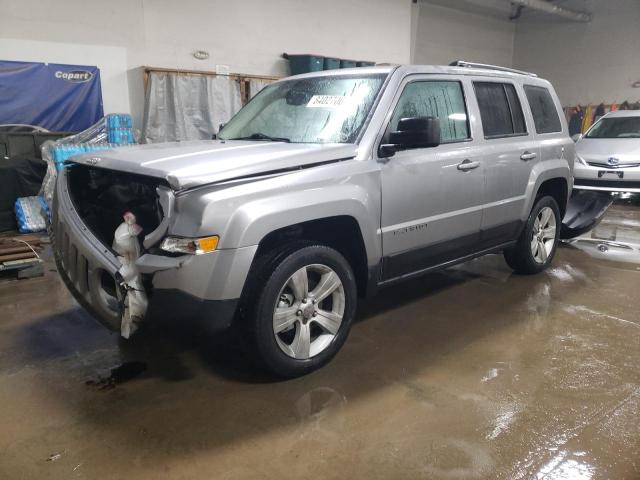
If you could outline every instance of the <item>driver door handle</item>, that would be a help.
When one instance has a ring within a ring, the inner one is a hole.
[[[521,154],[520,159],[524,161],[532,160],[536,158],[537,156],[537,154],[536,153],[532,153],[528,151],[525,151],[525,152]]]
[[[468,159],[465,159],[464,161],[457,165],[457,169],[463,171],[467,171],[472,170],[479,167],[480,166],[480,162],[476,161],[472,161]]]

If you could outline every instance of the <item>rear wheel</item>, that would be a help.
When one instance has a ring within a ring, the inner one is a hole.
[[[249,339],[261,365],[279,376],[292,377],[308,373],[320,367],[333,358],[346,340],[355,312],[357,297],[355,278],[350,265],[339,252],[326,246],[309,244],[301,244],[297,246],[288,246],[270,254],[253,273],[254,292],[248,292],[246,300],[246,334]]]
[[[559,221],[560,217],[559,208],[554,198],[549,195],[538,199],[531,212],[527,222],[516,244],[508,249],[504,253],[505,258],[510,267],[517,273],[524,274],[533,274],[541,272],[549,266],[552,261],[556,251],[560,229]]]

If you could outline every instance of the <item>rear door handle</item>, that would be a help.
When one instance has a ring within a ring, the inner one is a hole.
[[[537,156],[537,154],[536,153],[532,153],[528,151],[525,151],[525,152],[521,154],[520,159],[524,161],[532,160],[536,158]]]
[[[463,171],[467,171],[472,170],[479,167],[480,166],[480,162],[476,161],[470,161],[469,159],[465,159],[463,162],[457,165],[457,169]]]

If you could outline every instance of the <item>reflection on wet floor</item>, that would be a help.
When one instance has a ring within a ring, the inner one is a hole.
[[[638,291],[640,276],[637,262],[596,257],[579,242],[561,246],[552,268],[538,276],[514,276],[499,255],[489,256],[389,289],[361,305],[357,321],[343,351],[326,368],[306,377],[282,383],[255,370],[232,336],[211,336],[177,319],[174,325],[150,326],[132,341],[123,341],[105,331],[71,300],[55,273],[27,281],[0,283],[0,405],[0,478],[92,478],[341,479],[640,479],[640,325]],[[617,202],[596,230],[578,240],[614,242],[638,248],[640,227],[640,207]]]
[[[628,195],[617,201],[608,212],[602,222],[591,231],[575,239],[570,240],[565,243],[583,251],[596,259],[608,261],[635,264],[640,264],[640,219],[638,215],[638,207],[634,205],[637,197]]]

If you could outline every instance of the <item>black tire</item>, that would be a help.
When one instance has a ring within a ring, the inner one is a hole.
[[[561,228],[561,217],[559,208],[555,199],[550,196],[545,196],[538,199],[534,205],[523,230],[515,245],[509,248],[504,251],[504,256],[507,263],[516,273],[528,275],[540,273],[550,265],[555,255]],[[534,225],[539,214],[544,208],[549,208],[553,211],[556,228],[555,235],[552,248],[545,261],[541,263],[535,259],[532,250],[532,242],[534,238]]]
[[[252,268],[248,286],[243,296],[240,314],[241,318],[243,337],[258,366],[267,370],[280,377],[289,378],[300,376],[312,372],[329,362],[338,352],[346,340],[354,318],[357,304],[357,290],[355,278],[351,266],[341,254],[332,248],[310,242],[294,242],[260,257]],[[289,278],[301,268],[316,264],[320,264],[328,267],[336,273],[342,283],[344,294],[344,311],[338,331],[325,349],[310,358],[299,359],[286,355],[278,344],[273,326],[274,310],[280,299],[280,293]]]

